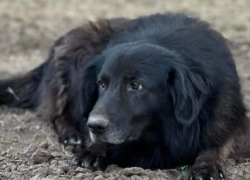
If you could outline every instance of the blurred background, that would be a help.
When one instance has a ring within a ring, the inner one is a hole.
[[[89,20],[94,21],[100,18],[109,18],[118,17],[135,18],[139,16],[147,15],[155,13],[176,12],[183,12],[209,22],[211,26],[220,32],[229,40],[232,51],[234,55],[237,67],[241,80],[246,103],[250,105],[250,0],[0,0],[0,78],[2,79],[15,74],[25,73],[38,65],[42,62],[46,60],[49,49],[55,40],[70,30],[85,23]]]
[[[233,41],[242,42],[249,42],[250,38],[250,0],[98,0],[9,0],[0,0],[0,66],[1,78],[13,74],[26,72],[39,64],[46,59],[49,48],[56,39],[71,29],[81,25],[88,20],[95,20],[99,18],[124,17],[133,18],[142,15],[146,15],[154,13],[175,12],[185,12],[198,17],[211,23],[214,28],[218,30],[227,38]]]

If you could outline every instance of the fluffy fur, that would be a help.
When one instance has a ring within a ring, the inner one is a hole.
[[[50,119],[54,124],[60,141],[66,145],[73,145],[82,148],[73,160],[74,164],[92,168],[105,167],[109,164],[113,163],[123,167],[136,166],[155,169],[160,168],[172,168],[184,165],[194,164],[189,173],[190,178],[197,179],[222,179],[226,177],[223,162],[229,156],[233,148],[242,151],[237,143],[242,142],[247,143],[245,138],[248,131],[248,123],[240,89],[239,80],[231,53],[224,38],[217,32],[210,28],[207,23],[187,16],[183,14],[172,14],[153,15],[132,20],[119,18],[121,19],[102,20],[95,23],[90,23],[71,31],[56,41],[50,52],[48,60],[38,68],[21,77],[0,81],[0,103],[13,107],[34,108],[46,119]],[[87,128],[94,117],[109,122],[106,130],[101,133],[94,133]]]

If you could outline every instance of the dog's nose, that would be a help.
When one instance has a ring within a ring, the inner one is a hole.
[[[101,134],[105,132],[108,128],[109,121],[107,119],[99,117],[92,117],[90,116],[88,121],[87,124],[90,131],[95,134]]]

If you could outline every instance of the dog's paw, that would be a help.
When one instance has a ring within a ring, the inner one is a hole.
[[[84,141],[82,137],[76,132],[68,132],[70,133],[65,133],[65,134],[59,137],[59,142],[63,144],[65,146],[75,146],[73,147],[77,146],[82,147],[84,145]]]
[[[104,160],[103,157],[99,156],[97,156],[89,152],[85,153],[83,154],[85,155],[77,155],[73,157],[72,162],[71,160],[72,165],[77,166],[79,166],[85,168],[91,169],[93,170],[102,169],[104,164],[103,165]]]
[[[224,169],[222,165],[218,162],[210,163],[202,162],[200,163],[196,163],[191,169],[189,175],[189,180],[226,180],[226,174]]]

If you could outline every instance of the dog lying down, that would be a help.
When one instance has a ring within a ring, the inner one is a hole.
[[[248,121],[246,117],[246,111],[243,104],[239,81],[233,58],[225,40],[219,33],[209,27],[207,23],[185,15],[168,13],[169,14],[159,14],[133,19],[117,18],[88,23],[71,31],[57,40],[52,47],[47,60],[37,68],[22,76],[0,81],[0,104],[15,107],[36,109],[43,118],[51,120],[59,137],[59,141],[67,146],[74,146],[77,150],[72,161],[73,164],[93,169],[104,168],[111,163],[123,167],[136,166],[153,169],[164,168],[173,168],[185,165],[192,165],[189,171],[189,178],[194,180],[199,179],[226,179],[226,175],[224,163],[225,158],[248,152],[247,145]]]

